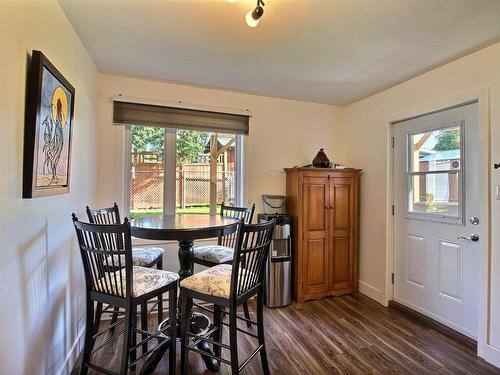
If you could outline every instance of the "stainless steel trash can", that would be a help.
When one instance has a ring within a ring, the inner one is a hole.
[[[291,244],[292,236],[292,227],[291,218],[285,214],[278,214],[277,221],[273,235],[273,239],[270,246],[269,255],[266,267],[265,282],[265,303],[267,307],[279,307],[287,305],[292,302],[292,292],[291,288],[292,282],[292,248]],[[266,221],[273,218],[276,215],[268,214],[259,214],[258,217],[259,222]]]

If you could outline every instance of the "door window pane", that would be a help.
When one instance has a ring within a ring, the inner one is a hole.
[[[408,168],[409,172],[419,172],[449,170],[459,170],[461,167],[461,140],[460,127],[454,126],[448,128],[433,130],[427,132],[409,135],[409,164]]]
[[[450,173],[439,173],[415,175],[410,177],[409,208],[409,212],[424,213],[445,216],[456,217],[460,217],[460,198],[461,194],[460,189],[461,185],[458,171]]]
[[[130,190],[130,217],[133,218],[158,214],[162,214],[163,210],[164,184],[164,143],[165,133],[164,129],[155,127],[135,126],[131,126],[131,167]]]
[[[451,126],[408,135],[408,212],[441,216],[446,217],[461,218],[462,214],[462,154],[462,134],[460,125]]]

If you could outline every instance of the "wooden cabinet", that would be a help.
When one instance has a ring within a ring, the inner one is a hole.
[[[312,299],[318,299],[327,296],[357,292],[357,270],[359,170],[349,169],[292,168],[285,170],[287,174],[287,211],[292,217],[294,225],[294,296],[296,301],[301,302]]]

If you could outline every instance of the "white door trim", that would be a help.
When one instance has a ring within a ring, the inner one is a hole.
[[[480,245],[480,295],[478,345],[478,355],[484,358],[495,365],[500,367],[500,352],[489,345],[490,317],[489,307],[490,293],[490,265],[491,249],[490,224],[491,220],[490,213],[490,148],[489,87],[484,87],[414,107],[388,116],[387,123],[387,200],[386,218],[388,224],[386,231],[387,238],[386,245],[386,303],[392,299],[394,291],[391,277],[394,270],[394,217],[391,212],[394,199],[393,185],[394,181],[394,154],[392,146],[392,140],[395,123],[411,118],[478,99],[479,127],[479,141],[486,147],[481,148],[479,177],[481,189],[479,210],[482,217],[487,218],[487,222],[482,225],[479,234],[481,238]]]

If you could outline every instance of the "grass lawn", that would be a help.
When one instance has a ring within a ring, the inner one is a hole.
[[[205,206],[193,206],[187,207],[183,209],[178,207],[176,209],[176,214],[209,214],[209,205]],[[130,218],[140,218],[144,217],[149,216],[161,215],[163,211],[162,209],[151,209],[147,210],[130,210]],[[217,213],[221,212],[220,211],[220,205],[217,206]]]

